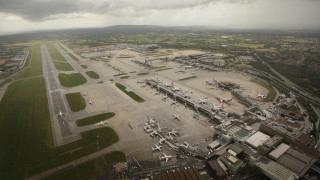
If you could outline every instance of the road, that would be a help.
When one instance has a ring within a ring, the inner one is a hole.
[[[287,89],[296,95],[305,97],[306,98],[311,102],[320,106],[320,99],[316,97],[310,95],[306,93],[301,90],[302,88],[297,85],[282,75],[274,69],[267,63],[263,60],[255,53],[255,56],[271,69],[272,73],[273,72],[281,78],[281,80],[280,80],[275,77],[274,80],[278,81],[278,83],[285,84],[286,86],[285,88]],[[283,81],[283,82],[281,81],[282,79]],[[297,87],[299,88],[294,88]]]

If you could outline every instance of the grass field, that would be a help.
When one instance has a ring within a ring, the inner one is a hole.
[[[53,61],[54,65],[57,70],[66,71],[73,71],[74,69],[69,63],[65,62]]]
[[[112,76],[120,76],[127,75],[127,73],[123,73],[114,75]]]
[[[89,71],[85,72],[90,78],[95,79],[99,79],[100,77],[96,72],[92,71]]]
[[[87,69],[89,67],[86,65],[80,65],[83,69]]]
[[[0,148],[0,179],[20,179],[30,172],[28,169],[32,167],[33,163],[37,163],[46,156],[48,155],[47,147],[52,147],[53,143],[51,129],[51,125],[48,108],[48,103],[46,91],[45,80],[42,78],[36,78],[14,82],[8,88],[0,104],[0,141],[5,144]]]
[[[78,120],[77,119],[76,123],[78,127],[83,126],[94,124],[99,122],[102,121],[106,120],[114,116],[116,114],[113,112],[108,112],[110,113],[105,113],[93,116],[92,116]]]
[[[6,84],[12,81],[13,80],[9,78],[7,79],[1,83],[0,84],[0,88]]]
[[[81,110],[85,109],[86,105],[85,101],[80,92],[75,92],[77,93],[70,93],[65,95],[70,108],[73,112],[81,111]]]
[[[67,87],[73,87],[81,85],[86,83],[87,81],[85,77],[80,73],[67,74],[63,73],[59,73],[58,77],[60,82],[62,86]]]
[[[28,61],[30,62],[28,62],[30,66],[23,70],[22,72],[22,76],[18,78],[25,78],[39,76],[43,74],[42,67],[42,63],[41,52],[40,45],[36,45],[29,48],[27,48],[31,51],[29,51],[29,55],[30,59]]]
[[[266,84],[267,83],[261,81],[251,80],[251,81],[256,83],[267,89],[268,91],[267,97],[263,100],[266,101],[273,101],[273,99],[274,99],[276,95],[276,91],[270,86]]]
[[[80,60],[76,57],[66,49],[62,46],[60,44],[60,46],[72,59],[76,61],[78,61]]]
[[[115,85],[122,91],[134,100],[140,103],[145,101],[145,100],[133,92],[132,91],[128,92],[130,91],[126,91],[126,87],[121,84],[117,83]]]
[[[171,69],[173,68],[162,68],[164,69],[158,69],[154,71],[157,72],[158,72]]]
[[[47,47],[49,52],[52,59],[52,60],[63,61],[67,61],[61,54],[53,45],[54,44],[46,44]]]
[[[102,157],[89,161],[74,168],[66,170],[61,173],[52,176],[47,179],[52,180],[57,180],[66,179],[70,180],[89,179],[97,179],[105,174],[104,165],[105,165],[103,160]],[[119,151],[114,151],[103,156],[107,164],[114,164],[120,162],[125,162],[126,158],[125,154]]]
[[[140,76],[147,75],[150,73],[148,72],[144,72],[143,73],[139,73],[136,75]]]
[[[119,78],[121,79],[127,79],[131,76],[123,76],[121,77]]]
[[[178,80],[181,81],[193,79],[198,77],[196,76],[191,76],[189,77],[188,77],[180,79]]]

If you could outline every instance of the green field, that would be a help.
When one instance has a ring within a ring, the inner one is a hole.
[[[87,179],[97,179],[105,174],[104,166],[104,162],[102,158],[104,158],[105,162],[108,164],[113,164],[126,161],[126,157],[125,154],[119,151],[114,151],[94,160],[89,161],[73,168],[62,172],[62,173],[57,174],[52,176],[47,179],[52,180],[57,180],[66,179],[70,180]]]
[[[52,59],[52,60],[63,61],[68,61],[63,57],[65,56],[62,56],[60,52],[52,45],[54,44],[46,44],[47,47],[49,52]]]
[[[89,67],[86,65],[80,65],[83,69],[87,69]]]
[[[29,67],[28,67],[22,71],[22,76],[18,78],[25,78],[39,76],[43,74],[42,67],[42,63],[41,52],[40,45],[36,45],[29,48],[27,48],[31,51],[29,51],[29,55],[30,59],[28,59],[28,63]]]
[[[100,77],[96,72],[92,71],[89,71],[85,72],[90,78],[95,79],[99,79]]]
[[[127,75],[127,73],[119,73],[121,74],[112,75],[115,76],[120,76]]]
[[[251,81],[256,83],[267,89],[268,91],[267,97],[263,100],[266,101],[273,101],[273,99],[274,99],[276,95],[276,91],[272,88],[273,87],[266,84],[266,83],[261,81],[251,80]]]
[[[62,86],[67,87],[73,87],[81,85],[86,83],[87,81],[85,77],[80,73],[67,74],[63,73],[59,73],[58,77],[60,82]]]
[[[73,112],[81,111],[81,110],[85,109],[86,105],[85,101],[80,92],[75,92],[77,93],[70,93],[65,95],[70,108]]]
[[[189,77],[188,77],[180,79],[178,80],[181,81],[193,79],[198,77],[196,76],[191,76]]]
[[[134,100],[140,103],[145,101],[145,100],[133,92],[131,91],[127,91],[125,86],[121,85],[123,84],[116,83],[115,85],[122,91]]]
[[[158,69],[154,71],[157,72],[158,72],[171,69],[173,68],[162,68],[164,69]]]
[[[83,126],[94,124],[99,122],[102,121],[106,120],[114,116],[116,114],[113,112],[108,112],[110,113],[105,113],[93,116],[92,116],[78,120],[77,119],[76,123],[78,127]]]
[[[121,77],[119,78],[121,79],[127,79],[131,76],[123,76]]]
[[[39,160],[44,160],[43,158],[49,154],[46,148],[53,146],[53,142],[51,130],[51,126],[45,82],[44,78],[36,78],[14,82],[8,88],[0,104],[0,139],[3,144],[0,149],[0,179],[20,179],[30,173],[33,165],[39,163]]]
[[[57,70],[66,71],[73,71],[74,69],[69,63],[65,62],[53,61],[54,65]]]
[[[9,78],[7,79],[1,83],[0,84],[0,88],[6,84],[12,81],[13,80]]]
[[[72,59],[76,61],[78,61],[80,60],[76,57],[66,49],[61,45],[60,46]]]
[[[148,72],[144,72],[143,73],[139,73],[136,75],[140,76],[147,75],[150,73]]]

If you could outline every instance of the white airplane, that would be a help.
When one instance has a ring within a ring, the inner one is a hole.
[[[152,151],[158,150],[161,151],[162,146],[157,146],[155,143],[155,147],[152,147]]]
[[[98,126],[105,126],[105,123],[102,121],[97,124],[95,125]]]
[[[173,85],[173,81],[170,83],[165,83],[165,86],[168,87],[172,87]]]
[[[158,134],[158,132],[156,131],[152,131],[150,134],[151,137],[153,137],[153,136]]]
[[[173,135],[177,137],[178,136],[178,132],[181,130],[176,131],[178,130],[174,130],[174,128],[169,132],[168,133],[169,135]]]
[[[266,95],[260,94],[259,95],[258,93],[257,98],[266,98]]]
[[[180,116],[178,115],[172,114],[173,118],[173,119],[180,120]]]
[[[64,114],[64,112],[63,114],[60,110],[59,113],[57,115],[58,117],[62,117]]]
[[[91,99],[88,103],[92,105],[94,103]]]
[[[194,67],[192,66],[185,66],[185,69],[192,69]]]
[[[169,96],[163,96],[162,100],[166,100],[168,97]]]
[[[221,102],[221,103],[225,103],[230,104],[232,102],[232,98],[223,98],[217,97],[215,98]]]
[[[208,97],[207,97],[203,99],[199,98],[199,103],[202,104],[206,104],[207,103]]]
[[[137,83],[143,83],[145,82],[141,80],[137,80]]]
[[[87,96],[87,93],[86,92],[82,93],[85,95],[83,96]]]
[[[182,89],[175,87],[171,89],[173,90],[171,91],[177,92],[175,91],[180,91]]]
[[[165,141],[165,139],[164,138],[160,138],[159,143],[161,146]]]
[[[177,101],[176,102],[175,100],[171,102],[171,105],[176,105]]]
[[[160,92],[156,91],[158,92],[153,93],[156,95],[160,95]]]
[[[213,81],[209,82],[211,81],[206,81],[206,85],[215,85],[216,83],[216,81],[214,79]]]
[[[215,105],[213,102],[213,106],[212,110],[217,111],[222,110],[222,105],[221,104],[219,105]]]
[[[173,157],[171,155],[167,155],[163,153],[161,154],[164,154],[159,156],[159,160],[164,160],[165,158],[167,164],[168,161],[169,160]]]

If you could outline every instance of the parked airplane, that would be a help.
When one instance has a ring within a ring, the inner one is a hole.
[[[94,102],[91,100],[90,99],[88,103],[92,105]]]
[[[180,120],[180,116],[178,115],[172,114],[173,118],[173,119]]]
[[[166,100],[168,97],[169,96],[163,96],[162,100]]]
[[[173,85],[173,81],[170,83],[165,83],[165,86],[168,87],[172,87]]]
[[[193,118],[199,118],[200,114],[201,113],[193,113]]]
[[[160,138],[159,143],[161,146],[165,141],[165,139],[164,138]]]
[[[83,92],[84,96],[87,96],[87,93],[85,92]]]
[[[143,83],[145,82],[141,80],[137,80],[137,83]]]
[[[222,110],[222,105],[221,104],[219,105],[215,105],[213,102],[213,106],[212,110],[217,111]]]
[[[225,103],[230,104],[232,102],[232,98],[226,98],[216,97],[216,99],[218,99],[221,103]]]
[[[178,130],[178,131],[173,129],[169,132],[168,133],[169,135],[173,135],[177,137],[180,130]]]
[[[202,104],[206,104],[209,96],[203,99],[199,98],[199,103]]]
[[[158,150],[161,151],[162,146],[157,146],[155,143],[155,147],[152,147],[152,151]]]
[[[192,66],[185,66],[185,69],[192,69],[194,67]]]
[[[178,102],[174,100],[174,101],[171,102],[171,105],[174,105]]]
[[[152,131],[150,134],[151,137],[153,137],[153,136],[158,134],[158,132],[156,131]]]
[[[173,90],[171,91],[177,92],[175,91],[180,91],[180,88],[175,87],[171,89]]]
[[[266,95],[260,94],[259,95],[258,93],[257,98],[266,98]]]
[[[164,160],[165,158],[167,164],[168,161],[169,160],[173,157],[171,155],[167,155],[163,153],[161,154],[164,154],[159,156],[159,160]]]

